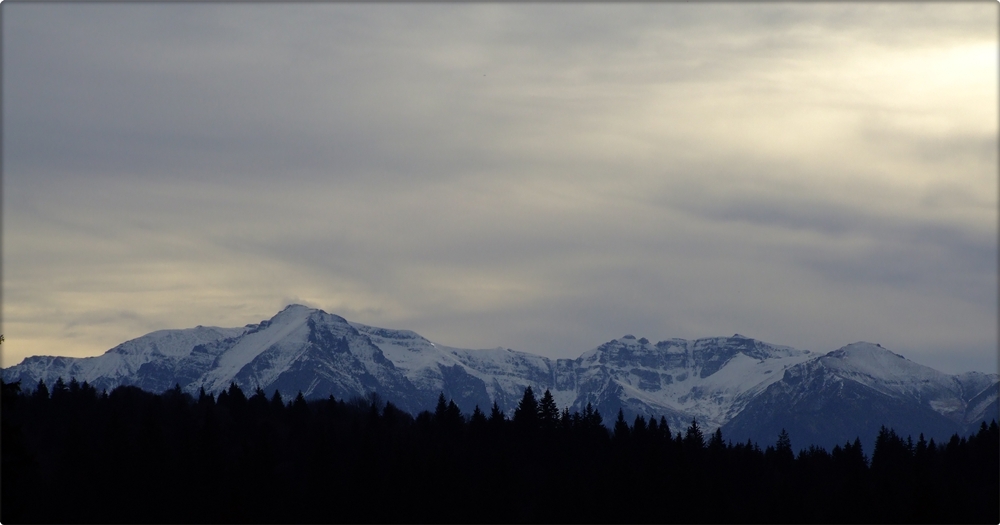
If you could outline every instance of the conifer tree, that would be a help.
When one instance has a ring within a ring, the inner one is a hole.
[[[522,428],[529,429],[537,428],[538,424],[538,403],[532,389],[529,385],[525,390],[524,394],[515,411],[513,421],[517,425]]]
[[[229,395],[224,388],[218,395],[215,400],[215,404],[221,407],[228,407]]]
[[[446,410],[446,420],[447,424],[453,427],[459,427],[465,422],[460,410],[453,400],[450,400]]]
[[[209,394],[207,394],[203,386],[199,390],[198,405],[203,407],[206,406],[212,406],[215,404],[215,400],[213,396]]]
[[[568,407],[564,407],[563,411],[560,414],[559,426],[564,430],[570,430],[573,426],[573,418],[570,412]]]
[[[473,413],[470,419],[470,426],[477,428],[480,428],[486,425],[488,421],[484,413],[482,412],[477,404],[474,409]]]
[[[693,418],[691,423],[686,432],[684,439],[684,447],[697,450],[704,448],[704,439],[702,431],[695,418]]]
[[[441,392],[437,401],[434,414],[435,421],[441,424],[446,420],[447,416],[447,411],[448,407],[447,400],[442,392]]]
[[[382,411],[382,416],[385,422],[385,426],[388,428],[392,428],[398,423],[407,419],[408,414],[406,414],[390,401],[386,401],[385,405]]]
[[[301,391],[299,391],[294,399],[290,404],[289,409],[286,413],[287,413],[294,425],[302,427],[308,420],[310,413],[308,404],[305,399]]]
[[[49,400],[49,391],[46,385],[42,379],[40,379],[37,386],[35,391],[32,397],[35,399]]]
[[[613,436],[615,440],[622,441],[627,439],[630,433],[629,427],[624,417],[623,411],[620,407],[613,431]]]
[[[470,435],[476,438],[482,437],[488,430],[489,423],[487,418],[477,404],[469,418],[468,427]]]
[[[790,438],[786,430],[783,427],[776,442],[775,451],[781,456],[790,459],[793,457],[793,453]]]
[[[594,410],[591,403],[588,402],[584,410],[583,414],[582,419],[585,425],[589,428],[592,426],[592,422],[594,415]]]
[[[285,407],[282,397],[279,391],[277,388],[271,398],[270,403],[272,410],[277,412],[281,412]]]
[[[292,407],[298,410],[308,410],[308,405],[304,398],[304,396],[300,390],[294,399],[292,403]]]
[[[633,433],[637,432],[644,432],[647,430],[647,426],[645,418],[641,414],[637,414],[632,426]]]
[[[80,386],[80,390],[82,395],[84,399],[91,400],[97,398],[97,394],[96,389],[92,386],[86,381],[83,381]]]
[[[554,429],[559,417],[559,413],[558,408],[550,391],[546,389],[538,408],[539,419],[542,427],[548,429]]]
[[[68,389],[63,380],[61,376],[57,378],[57,379],[53,387],[51,395],[52,399],[54,400],[63,398],[68,392]]]
[[[491,413],[488,421],[493,425],[497,426],[503,423],[506,419],[505,413],[499,409],[498,403],[494,401],[491,409]]]
[[[717,428],[710,439],[708,444],[708,448],[714,452],[718,452],[725,448],[725,444],[722,437],[721,428]]]
[[[239,386],[235,382],[231,382],[228,391],[230,397],[230,401],[237,399],[241,402],[246,400],[245,394]]]
[[[269,403],[264,391],[258,386],[255,390],[254,394],[248,399],[248,405],[253,413],[260,415],[266,412]]]
[[[919,434],[919,438],[916,444],[914,452],[917,459],[922,458],[926,454],[927,448],[927,443],[925,439],[924,434],[922,432]]]

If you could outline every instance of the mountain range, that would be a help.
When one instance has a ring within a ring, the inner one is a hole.
[[[908,360],[876,344],[858,342],[825,354],[771,344],[742,336],[652,342],[629,335],[606,342],[574,359],[553,359],[503,348],[472,350],[439,345],[413,332],[367,326],[303,305],[290,305],[270,319],[240,328],[202,327],[157,331],[120,344],[100,356],[83,358],[34,356],[1,371],[3,380],[34,388],[40,380],[51,386],[57,379],[86,381],[100,391],[128,384],[158,393],[178,385],[187,393],[220,392],[234,382],[247,392],[261,387],[270,397],[276,389],[286,396],[301,392],[307,399],[364,397],[372,392],[412,413],[433,408],[442,393],[468,415],[477,405],[486,412],[494,401],[510,416],[528,386],[538,393],[549,389],[559,407],[581,412],[589,402],[611,424],[620,408],[630,423],[636,416],[665,418],[674,432],[685,429],[695,418],[709,433],[721,427],[725,439],[771,444],[785,428],[798,448],[813,444],[828,448],[859,437],[869,447],[883,424],[901,434],[942,440],[975,431],[982,422],[1000,418],[998,375],[977,372],[949,375]]]

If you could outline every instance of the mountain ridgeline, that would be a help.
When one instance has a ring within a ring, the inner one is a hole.
[[[52,386],[57,379],[84,381],[99,391],[126,385],[161,393],[178,385],[186,394],[221,393],[233,383],[245,389],[293,396],[300,391],[305,399],[350,399],[375,393],[412,415],[433,406],[442,393],[467,415],[495,404],[510,414],[529,385],[538,392],[549,390],[558,408],[582,413],[587,405],[609,416],[622,410],[625,417],[663,418],[674,428],[681,428],[695,419],[706,429],[721,428],[729,440],[769,442],[784,428],[800,444],[829,448],[860,437],[866,445],[873,443],[882,424],[903,435],[922,434],[942,440],[975,432],[982,422],[998,419],[998,375],[973,372],[951,376],[915,363],[872,343],[855,343],[825,354],[766,343],[739,335],[693,340],[672,339],[655,343],[628,335],[603,344],[574,359],[552,359],[502,348],[479,350],[459,349],[436,344],[411,331],[371,327],[302,305],[290,305],[269,320],[239,328],[198,327],[190,329],[157,331],[116,346],[101,356],[85,358],[34,356],[2,371],[2,380],[30,389],[42,382]]]

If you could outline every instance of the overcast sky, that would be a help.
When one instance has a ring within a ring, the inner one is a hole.
[[[201,325],[240,326],[269,318],[289,303],[305,303],[365,324],[414,330],[437,343],[465,348],[507,347],[554,357],[574,357],[624,333],[655,340],[740,335],[821,352],[867,340],[945,372],[996,371],[998,336],[998,3],[974,3],[520,4],[3,4],[2,366],[11,366],[30,354],[90,356],[153,330]]]

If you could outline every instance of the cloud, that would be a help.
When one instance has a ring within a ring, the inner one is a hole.
[[[46,345],[75,355],[94,354],[151,329],[203,325],[241,326],[271,316],[288,302],[300,302],[370,324],[412,329],[444,345],[512,348],[568,358],[625,332],[656,338],[726,335],[736,332],[818,351],[871,337],[911,357],[919,347],[930,360],[937,345],[963,363],[995,363],[996,328],[996,12],[980,5],[687,5],[265,5],[261,4],[8,5],[4,18],[4,307],[6,363]]]

